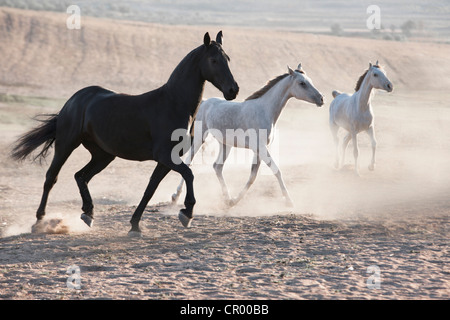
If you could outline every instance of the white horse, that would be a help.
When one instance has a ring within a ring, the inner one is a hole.
[[[283,194],[288,205],[292,206],[293,204],[283,180],[281,172],[269,153],[267,147],[273,139],[275,125],[288,100],[292,97],[322,106],[324,102],[322,94],[314,87],[311,80],[302,69],[300,63],[296,71],[292,70],[288,65],[288,73],[281,75],[270,81],[261,89],[242,102],[227,101],[217,98],[212,98],[202,102],[195,117],[193,142],[185,162],[189,166],[194,156],[204,142],[209,132],[219,142],[220,146],[219,156],[213,166],[221,185],[223,194],[228,205],[232,206],[239,202],[255,180],[262,159],[271,169],[279,183]],[[251,149],[254,154],[250,177],[245,187],[235,199],[231,199],[222,174],[224,163],[233,147]],[[181,192],[183,184],[183,179],[175,192],[172,196],[172,200],[175,204]]]
[[[350,140],[352,138],[354,148],[355,170],[356,174],[359,175],[358,164],[358,157],[359,153],[357,139],[357,134],[362,131],[366,131],[371,139],[372,149],[372,158],[369,166],[369,170],[374,170],[375,166],[375,155],[377,142],[376,142],[374,130],[374,117],[371,105],[371,99],[375,89],[381,89],[392,93],[393,87],[391,82],[387,77],[385,71],[379,66],[377,61],[375,65],[369,63],[369,67],[359,79],[356,86],[354,95],[332,91],[334,99],[330,106],[330,117],[329,119],[330,127],[336,146],[336,158],[335,167],[339,169],[344,163],[345,155],[345,151]],[[348,132],[343,141],[341,148],[341,160],[339,163],[339,140],[337,135],[340,127],[344,129]]]

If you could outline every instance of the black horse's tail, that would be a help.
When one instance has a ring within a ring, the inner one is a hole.
[[[11,153],[11,157],[16,160],[21,161],[25,159],[35,150],[42,145],[44,145],[41,151],[35,156],[33,160],[35,161],[40,158],[45,158],[47,154],[49,149],[55,140],[56,136],[56,126],[57,122],[58,114],[51,114],[47,115],[42,115],[48,117],[45,119],[39,119],[36,117],[35,119],[43,123],[41,125],[31,130],[18,139],[15,144],[13,148]]]

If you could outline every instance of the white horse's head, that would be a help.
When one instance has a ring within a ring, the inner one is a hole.
[[[289,89],[291,95],[297,99],[306,101],[315,104],[319,107],[323,105],[324,101],[323,96],[314,86],[311,79],[306,75],[302,68],[300,63],[295,71],[288,66],[289,77],[291,78],[291,84]]]
[[[367,73],[369,83],[373,88],[380,89],[384,90],[388,92],[392,92],[393,90],[393,85],[391,81],[387,77],[386,73],[380,65],[379,67],[378,60],[375,65],[369,64],[368,75]]]

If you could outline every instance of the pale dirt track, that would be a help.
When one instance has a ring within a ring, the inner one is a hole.
[[[348,223],[320,221],[300,215],[278,215],[262,217],[230,217],[200,216],[196,218],[194,229],[184,230],[174,216],[146,212],[146,230],[142,239],[129,239],[126,232],[130,209],[117,206],[104,206],[98,214],[95,230],[81,234],[59,235],[24,235],[2,239],[2,265],[0,281],[2,299],[271,299],[448,299],[448,263],[445,219],[439,213],[422,219],[420,223],[403,221],[392,223],[363,221]],[[81,268],[81,290],[66,288],[67,270],[72,264]],[[381,282],[380,289],[368,289],[366,284],[368,276],[367,267],[377,265],[380,269]]]
[[[72,174],[86,159],[84,153],[76,153],[61,174],[49,204],[48,219],[62,218],[70,234],[30,234],[45,167],[29,164],[17,165],[2,157],[2,181],[10,181],[1,185],[3,202],[0,225],[3,236],[0,240],[0,299],[7,299],[449,299],[448,217],[450,206],[445,188],[401,196],[404,183],[382,179],[383,165],[379,164],[379,172],[370,173],[366,170],[361,178],[356,178],[350,168],[338,173],[330,167],[311,164],[284,167],[287,184],[297,206],[290,212],[284,205],[274,177],[268,174],[259,176],[246,199],[229,211],[220,201],[218,184],[213,173],[197,165],[196,186],[198,204],[192,229],[184,229],[176,217],[179,206],[171,208],[163,204],[155,205],[157,201],[169,198],[178,181],[178,175],[169,176],[144,214],[142,223],[143,238],[128,238],[129,220],[143,189],[153,164],[137,164],[119,160],[92,181],[91,188],[96,206],[95,224],[91,230],[80,221],[80,202]],[[81,290],[67,288],[67,269],[75,264],[81,271]],[[380,267],[380,289],[367,288],[367,268],[373,265]],[[233,169],[226,173],[233,195],[242,183],[233,178]],[[368,202],[362,199],[383,187],[387,189]],[[247,177],[248,171],[242,171],[240,176]]]

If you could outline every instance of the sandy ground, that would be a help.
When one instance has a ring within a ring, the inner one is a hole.
[[[90,183],[96,207],[95,224],[91,230],[79,219],[81,202],[72,175],[88,159],[85,150],[77,150],[63,169],[50,198],[47,219],[61,219],[69,234],[48,234],[36,235],[30,233],[46,167],[28,163],[16,164],[2,155],[1,162],[2,190],[0,256],[0,298],[5,299],[425,299],[449,299],[448,215],[450,211],[447,156],[442,159],[433,158],[438,150],[428,156],[409,150],[396,152],[384,142],[380,145],[378,168],[373,173],[361,167],[361,177],[354,176],[350,159],[343,171],[335,171],[332,166],[332,152],[321,147],[312,147],[303,133],[297,153],[303,155],[295,166],[288,160],[280,162],[288,187],[295,202],[295,209],[285,208],[276,180],[264,169],[245,199],[234,208],[228,209],[220,199],[220,189],[210,165],[195,164],[197,201],[196,216],[191,229],[184,229],[176,217],[179,207],[171,207],[163,203],[169,199],[179,180],[178,175],[170,174],[163,182],[145,213],[141,224],[144,230],[142,239],[132,239],[127,236],[130,217],[144,189],[153,164],[117,160]],[[225,173],[232,194],[236,194],[245,181],[249,170],[235,158],[237,163],[226,168]],[[71,265],[80,267],[81,289],[67,288]],[[311,119],[319,119],[321,110],[311,109],[287,109],[285,115],[303,114]],[[377,276],[379,288],[368,287],[368,278]],[[379,122],[389,130],[389,119],[383,117]],[[378,140],[389,140],[389,134],[380,132]],[[361,154],[369,153],[369,147],[363,143]],[[367,272],[371,266],[376,266],[380,273]],[[287,150],[280,147],[280,160]],[[286,132],[280,129],[280,141]],[[444,116],[448,124],[449,109]],[[331,155],[320,158],[321,153]]]
[[[256,31],[242,30],[243,38],[229,38],[231,56],[244,97],[261,86],[268,79],[282,73],[287,63],[295,66],[298,55],[305,54],[310,66],[305,69],[318,88],[330,97],[331,89],[350,91],[367,64],[366,49],[360,49],[355,60],[347,59],[361,41],[379,45],[378,53],[386,57],[393,53],[386,68],[397,88],[391,95],[379,91],[373,100],[378,141],[377,168],[373,173],[367,169],[370,153],[369,140],[362,134],[360,138],[361,177],[353,175],[350,144],[344,170],[333,169],[334,149],[327,125],[329,98],[323,109],[296,101],[289,102],[278,123],[278,139],[272,148],[296,206],[292,209],[285,207],[276,180],[264,166],[254,185],[245,198],[234,208],[227,208],[221,198],[220,186],[211,167],[215,146],[211,143],[204,151],[203,162],[193,165],[197,203],[192,229],[183,229],[177,217],[179,206],[171,207],[166,204],[179,182],[179,176],[171,172],[160,186],[144,214],[142,222],[143,238],[128,238],[129,220],[144,190],[154,166],[153,162],[129,162],[118,159],[91,181],[90,188],[96,208],[94,226],[90,229],[79,219],[81,202],[73,176],[90,158],[82,148],[76,150],[63,168],[49,199],[47,219],[62,219],[63,234],[30,234],[49,159],[40,166],[29,162],[17,163],[8,158],[8,149],[16,137],[33,126],[30,117],[38,113],[55,111],[60,108],[57,103],[38,99],[15,102],[0,102],[0,159],[0,299],[448,299],[450,295],[448,242],[450,175],[450,121],[449,94],[442,90],[447,80],[449,46],[431,44],[420,50],[399,51],[402,45],[410,49],[421,48],[421,44],[413,43],[401,44],[378,41],[346,39],[343,45],[338,38],[268,32],[264,35],[283,45],[281,51],[271,46],[254,46],[263,36]],[[52,68],[46,84],[43,75],[30,73],[30,83],[23,84],[22,74],[25,67],[10,51],[8,55],[21,71],[14,75],[4,73],[1,87],[9,93],[22,94],[29,89],[35,94],[46,96],[55,85],[66,94],[81,84],[76,72],[57,86],[58,71]],[[126,81],[138,73],[135,90],[167,79],[166,61],[157,70],[154,80],[134,64],[126,76],[121,62],[114,71],[116,87],[132,88]],[[224,172],[232,194],[237,194],[247,180],[250,165],[242,152],[231,155]],[[349,64],[345,69],[329,57],[333,44]],[[299,36],[304,44],[299,54],[290,54],[290,45]],[[413,78],[417,70],[408,70],[406,60],[420,68],[426,82]],[[80,289],[68,288],[67,280],[76,276],[80,277]],[[152,32],[173,30],[173,39],[180,28],[153,26]],[[190,34],[182,44],[188,52],[195,42]],[[47,48],[52,53],[57,51],[50,31]],[[126,32],[116,26],[111,30],[119,40]],[[180,52],[167,52],[167,57],[177,61]],[[43,57],[42,69],[50,70],[50,60]],[[334,70],[333,77],[327,77],[323,64]],[[68,274],[68,268],[79,266],[79,274]],[[249,57],[258,50],[260,62],[254,62]],[[219,94],[208,86],[205,97]],[[87,29],[84,40],[95,42],[92,35]],[[251,40],[250,51],[238,51]],[[25,52],[22,58],[28,63],[32,56]],[[94,71],[87,80],[100,79]],[[433,72],[439,81],[430,84]],[[36,42],[28,42],[28,48],[34,48]],[[40,69],[32,62],[33,72]],[[12,69],[3,64],[3,71]],[[191,27],[192,34],[200,29]],[[87,56],[94,53],[86,49]]]
[[[448,299],[448,258],[445,219],[439,212],[421,218],[420,222],[406,220],[375,222],[361,221],[344,223],[317,220],[301,214],[287,214],[262,217],[233,217],[200,215],[196,218],[194,229],[183,230],[175,216],[146,211],[146,232],[142,239],[129,239],[126,232],[130,209],[114,205],[107,205],[98,210],[95,230],[83,234],[57,235],[23,235],[2,239],[1,299]],[[68,270],[73,265],[80,266],[81,290],[67,288]],[[367,284],[369,277],[375,274],[367,269],[374,265],[379,267],[380,287],[371,289]]]

